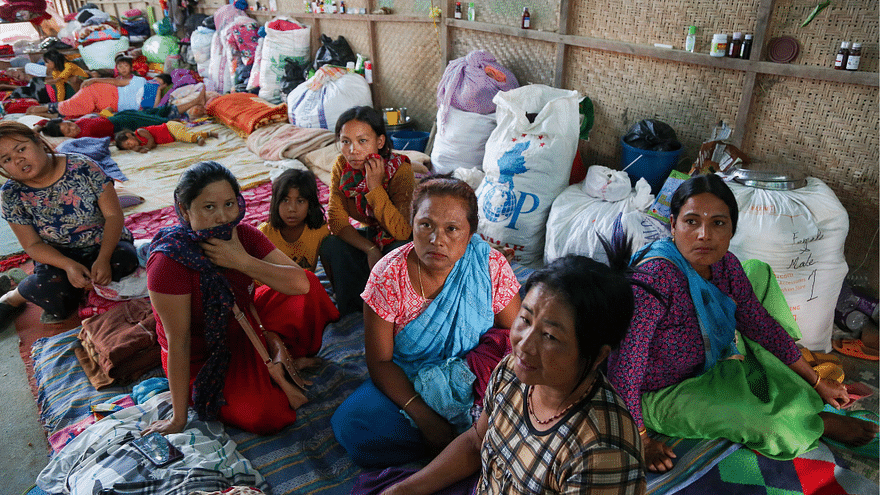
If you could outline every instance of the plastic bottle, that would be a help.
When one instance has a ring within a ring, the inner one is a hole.
[[[335,13],[334,14],[338,12],[337,3],[335,0],[333,0],[331,7],[331,13]]]
[[[521,28],[524,29],[529,29],[530,27],[530,15],[529,11],[527,7],[524,7],[523,10],[521,22]]]
[[[365,79],[368,84],[372,84],[373,80],[372,75],[372,62],[368,60],[364,62],[364,75]]]
[[[468,5],[468,8],[467,17],[469,21],[475,21],[475,3],[471,1]]]
[[[341,14],[345,14],[346,12],[346,8],[344,0],[341,0],[340,3],[340,12]]]
[[[753,35],[749,34],[746,34],[742,45],[740,54],[740,58],[745,59],[749,59],[751,51],[753,40]]]
[[[835,60],[834,69],[841,70],[845,70],[849,53],[850,42],[842,42],[841,44]]]
[[[689,26],[685,44],[685,50],[689,52],[694,52],[696,45],[696,26]]]
[[[454,14],[454,18],[457,19],[461,19],[462,17],[462,13],[461,2],[456,2],[455,7]]]
[[[728,52],[727,56],[731,58],[739,58],[741,50],[742,44],[742,36],[743,36],[741,32],[734,32],[732,40],[728,46]]]
[[[727,35],[723,33],[718,33],[713,35],[712,43],[710,50],[710,55],[716,57],[725,57],[727,50]]]
[[[862,43],[853,43],[851,48],[849,52],[846,64],[845,69],[849,71],[857,71],[860,63],[861,51]]]

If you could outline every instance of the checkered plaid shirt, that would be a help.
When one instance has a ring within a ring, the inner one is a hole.
[[[489,427],[481,450],[482,474],[476,493],[553,493],[607,495],[629,495],[644,494],[646,487],[639,432],[622,400],[601,373],[589,395],[547,431],[535,430],[529,417],[527,399],[528,387],[518,380],[512,368],[512,356],[507,356],[494,371],[486,394],[485,411],[489,416]]]

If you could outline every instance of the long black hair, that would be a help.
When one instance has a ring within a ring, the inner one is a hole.
[[[42,131],[46,136],[53,137],[63,137],[63,134],[61,130],[60,125],[65,120],[61,118],[55,118],[50,120],[42,127]]]
[[[43,54],[43,60],[51,61],[54,65],[56,70],[60,72],[63,71],[67,63],[69,63],[64,55],[57,50],[51,49]],[[46,74],[51,77],[53,74]]]
[[[379,112],[373,108],[368,106],[356,106],[347,110],[340,115],[337,121],[335,129],[335,135],[338,141],[340,137],[341,130],[345,123],[354,120],[368,124],[377,135],[385,137],[383,147],[379,150],[378,154],[388,160],[391,156],[391,144],[390,139],[387,134],[383,118]]]
[[[315,176],[312,172],[294,169],[287,169],[272,182],[272,195],[270,203],[270,210],[269,223],[275,229],[280,230],[286,225],[278,211],[281,201],[287,196],[289,189],[293,188],[297,190],[300,196],[307,200],[309,205],[305,223],[309,229],[316,229],[324,225],[324,210],[319,200]]]

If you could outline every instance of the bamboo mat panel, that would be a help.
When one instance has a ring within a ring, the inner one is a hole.
[[[670,124],[685,148],[680,167],[687,170],[697,154],[700,144],[708,139],[717,123],[722,120],[732,126],[737,113],[742,92],[742,72],[719,70],[692,65],[679,64],[573,47],[568,49],[564,87],[576,90],[592,99],[595,109],[595,123],[588,141],[582,151],[585,166],[600,164],[619,170],[621,151],[620,140],[629,130],[632,125],[644,119],[655,119]]]
[[[777,0],[774,5],[774,10],[769,27],[768,40],[780,36],[793,36],[800,46],[800,53],[793,63],[801,65],[824,67],[832,67],[842,41],[858,42],[863,44],[862,55],[860,62],[859,71],[878,72],[878,39],[880,39],[880,8],[877,1],[853,0],[836,0],[818,14],[808,26],[801,28],[800,24],[805,20],[816,4],[799,0]]]
[[[529,83],[553,85],[555,70],[556,44],[542,41],[514,38],[499,34],[465,30],[455,30],[452,34],[452,48],[451,59],[463,57],[474,50],[484,50],[493,54],[499,63],[513,72],[521,86]]]
[[[568,34],[649,45],[656,43],[670,44],[677,49],[683,49],[688,26],[697,25],[697,52],[708,53],[713,33],[726,33],[730,36],[733,32],[754,33],[760,0],[745,0],[734,2],[718,2],[714,0],[680,0],[675,2],[626,0],[612,0],[605,2],[571,1]]]
[[[398,23],[376,23],[376,30],[378,53],[376,59],[378,65],[374,70],[380,70],[381,78],[378,88],[380,104],[384,107],[406,107],[410,116],[415,122],[415,128],[429,132],[436,118],[436,93],[441,74],[439,70],[441,56],[438,35],[433,25],[429,23],[402,24]]]
[[[742,148],[753,160],[797,166],[806,173],[822,180],[833,190],[850,215],[850,229],[845,248],[846,259],[852,269],[858,267],[867,256],[866,266],[875,284],[878,279],[878,255],[877,240],[872,238],[880,224],[880,191],[878,183],[880,165],[880,104],[876,88],[773,76],[761,76],[756,84],[755,108],[749,120]]]

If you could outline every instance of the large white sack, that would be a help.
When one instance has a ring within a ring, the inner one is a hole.
[[[209,70],[211,54],[211,44],[216,31],[200,25],[191,35],[191,41],[190,50],[196,62],[198,72],[201,77],[209,77]]]
[[[496,118],[495,113],[485,115],[473,112],[467,112],[450,106],[445,119],[437,116],[437,130],[431,154],[431,162],[436,173],[441,174],[449,173],[459,168],[481,168],[487,140],[496,126]]]
[[[79,48],[80,55],[89,70],[106,69],[110,69],[115,68],[115,56],[129,49],[129,38],[124,36],[119,39],[98,41]]]
[[[270,102],[281,102],[282,98],[280,82],[285,73],[286,61],[292,59],[300,63],[310,59],[310,27],[305,26],[301,29],[282,31],[270,28],[267,23],[265,27],[266,33],[263,44],[259,66],[259,97]],[[297,22],[289,17],[279,17],[275,19],[285,19],[292,22]]]
[[[289,123],[300,127],[319,128],[333,130],[340,115],[347,110],[355,106],[372,106],[372,98],[369,85],[362,76],[352,73],[348,73],[334,80],[328,80],[317,90],[310,89],[310,85],[317,75],[300,84],[287,97]]]
[[[557,89],[542,85],[529,85],[495,95],[497,125],[487,141],[482,170],[486,174],[477,191],[480,219],[478,232],[488,241],[511,249],[515,252],[514,260],[527,266],[540,266],[543,259],[545,224],[553,200],[568,184],[572,162],[576,152],[579,129],[578,108],[579,94],[575,91]],[[531,123],[527,114],[537,114]]]
[[[670,236],[664,223],[646,214],[655,197],[650,193],[651,186],[644,179],[639,179],[633,189],[626,172],[612,170],[595,164],[588,169],[587,176],[583,182],[569,186],[554,200],[547,220],[544,262],[549,263],[560,257],[570,254],[583,255],[605,263],[607,256],[599,239],[600,235],[610,242],[617,226],[631,241],[634,252],[649,242]]]
[[[805,187],[787,191],[768,190],[744,186],[733,182],[728,183],[736,198],[740,210],[736,234],[731,241],[730,250],[742,261],[758,258],[771,266],[802,333],[801,345],[815,351],[828,352],[832,349],[831,338],[835,305],[844,279],[848,271],[843,251],[849,225],[848,214],[831,189],[820,180],[810,177]]]
[[[247,82],[246,89],[249,91],[260,87],[260,80],[259,76],[262,56],[262,51],[264,44],[265,37],[260,37],[255,53],[254,62]]]

